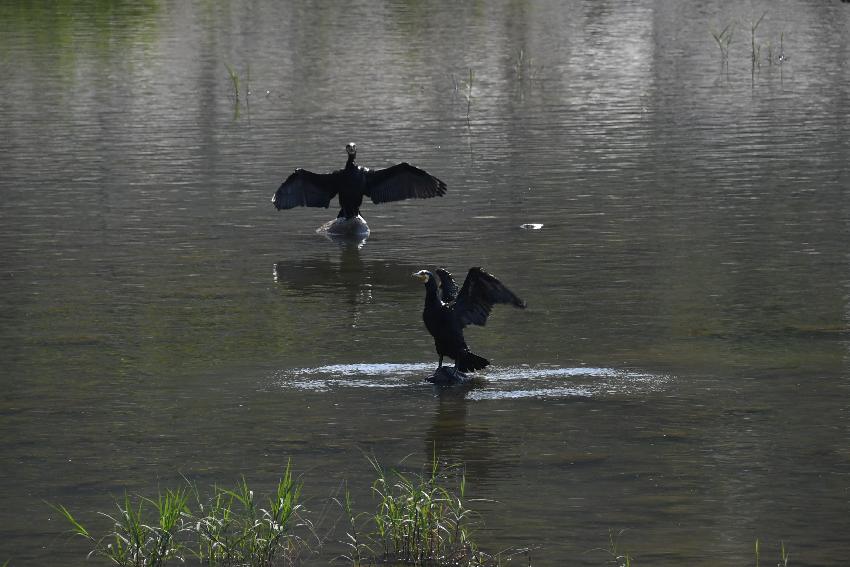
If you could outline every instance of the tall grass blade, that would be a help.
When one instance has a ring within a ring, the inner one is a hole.
[[[231,65],[225,62],[225,66],[227,70],[234,90],[234,94],[237,101],[239,100],[240,94],[240,82],[238,74]]]
[[[74,535],[78,535],[93,542],[94,539],[85,527],[77,521],[69,510],[64,505],[50,505],[56,510],[61,513],[66,520],[72,525]]]

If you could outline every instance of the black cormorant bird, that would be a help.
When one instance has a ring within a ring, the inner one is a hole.
[[[278,188],[272,200],[278,210],[303,206],[328,208],[333,197],[338,195],[341,208],[337,218],[347,221],[357,218],[364,196],[369,197],[376,204],[413,198],[428,198],[445,195],[447,185],[439,179],[416,167],[404,162],[384,169],[371,170],[356,164],[356,144],[350,143],[345,146],[348,158],[344,168],[330,173],[321,174],[298,168]]]
[[[473,267],[469,271],[460,290],[449,272],[442,267],[434,271],[422,270],[412,275],[425,283],[426,291],[423,318],[426,327],[434,339],[436,349],[439,356],[438,371],[442,368],[443,357],[447,356],[455,360],[455,368],[461,372],[473,371],[485,368],[489,364],[488,360],[469,351],[463,336],[463,328],[470,324],[484,326],[494,305],[498,303],[507,303],[519,308],[525,308],[526,304],[495,277],[479,267]]]

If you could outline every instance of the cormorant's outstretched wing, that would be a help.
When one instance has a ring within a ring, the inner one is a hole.
[[[440,280],[441,296],[441,300],[445,303],[449,303],[455,300],[458,294],[458,286],[450,272],[449,272],[444,268],[437,268],[435,271]]]
[[[455,319],[463,327],[472,324],[484,326],[491,310],[496,303],[507,303],[519,308],[525,308],[526,304],[495,277],[485,272],[479,267],[473,267],[469,271],[453,307],[453,312]]]
[[[406,163],[401,163],[384,169],[366,171],[366,186],[364,192],[375,204],[414,198],[427,198],[444,195],[446,191],[446,184],[439,179],[418,168]]]
[[[288,209],[300,206],[328,208],[331,200],[337,193],[335,178],[338,173],[319,174],[299,168],[294,171],[281,185],[276,192],[272,200],[277,209]]]

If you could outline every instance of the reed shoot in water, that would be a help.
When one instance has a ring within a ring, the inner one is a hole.
[[[233,87],[235,98],[238,103],[240,96],[240,81],[239,76],[232,66],[225,62],[225,66],[227,70]]]
[[[373,553],[368,544],[361,540],[360,526],[364,517],[368,517],[368,514],[362,513],[359,514],[354,511],[354,503],[346,483],[342,502],[336,499],[333,500],[342,507],[349,524],[346,534],[346,539],[342,543],[351,550],[349,554],[339,557],[351,562],[354,567],[359,567],[364,564],[364,557],[370,557]],[[366,560],[366,564],[371,563]]]
[[[777,567],[788,567],[790,564],[790,554],[785,545],[784,541],[780,541],[779,558],[777,563]],[[754,543],[754,553],[755,557],[754,562],[755,567],[760,567],[761,563],[761,542],[757,537]]]
[[[711,33],[721,53],[721,64],[724,65],[728,64],[729,47],[732,41],[734,29],[732,22],[729,22],[720,32],[712,28]]]
[[[780,561],[777,567],[788,567],[790,559],[790,553],[788,553],[783,540],[780,544]]]
[[[187,511],[187,494],[182,488],[175,491],[167,490],[164,494],[160,493],[156,500],[140,497],[135,504],[127,493],[123,501],[116,504],[119,513],[113,515],[101,513],[112,522],[112,531],[97,540],[63,505],[53,507],[58,511],[72,524],[72,533],[88,540],[93,546],[89,555],[101,556],[122,567],[158,567],[173,558],[182,562],[185,548],[176,538],[177,533],[182,527],[183,514]],[[151,504],[157,513],[152,522],[145,504]]]
[[[193,531],[197,539],[196,554],[200,560],[210,565],[250,565],[254,567],[269,567],[276,564],[281,557],[288,562],[299,553],[301,541],[292,534],[300,508],[301,484],[294,481],[289,462],[274,492],[266,499],[265,506],[255,498],[254,492],[243,477],[233,490],[214,487],[212,499],[205,504],[193,486],[199,514],[192,517]]]
[[[442,473],[435,457],[427,474],[403,473],[394,469],[387,471],[374,459],[368,459],[378,475],[371,488],[378,504],[373,513],[362,512],[355,515],[354,504],[346,487],[344,501],[334,500],[343,508],[349,524],[345,545],[350,549],[350,553],[341,557],[355,566],[385,563],[442,567],[495,567],[517,556],[524,556],[531,566],[530,549],[511,548],[492,556],[480,551],[470,538],[472,512],[466,505],[466,477],[461,473],[454,492],[444,486],[446,475]]]
[[[468,71],[468,79],[466,83],[466,91],[465,95],[467,100],[467,109],[466,116],[467,124],[469,127],[470,121],[471,104],[473,96],[473,92],[474,72],[471,66]]]
[[[752,73],[754,75],[756,67],[760,67],[760,57],[761,45],[756,43],[756,31],[767,13],[766,11],[756,20],[750,22],[751,36],[751,51]]]
[[[296,523],[299,517],[301,485],[292,478],[292,468],[288,465],[275,490],[264,502],[258,500],[244,478],[231,490],[215,487],[208,502],[201,498],[196,486],[189,482],[189,489],[168,490],[154,499],[140,497],[134,502],[128,494],[117,504],[118,514],[101,514],[112,521],[112,530],[98,539],[63,506],[53,506],[72,526],[72,533],[89,541],[92,546],[91,555],[100,556],[121,567],[159,567],[171,560],[184,563],[187,555],[193,555],[204,565],[224,567],[248,566],[253,567],[269,567],[280,564],[294,565],[303,542],[292,533],[296,526],[309,526],[309,522]],[[190,493],[195,496],[197,513],[193,513],[188,505]]]
[[[302,484],[294,479],[288,464],[272,495],[264,499],[257,497],[244,478],[231,490],[213,486],[211,497],[203,498],[194,484],[187,480],[188,488],[162,492],[154,499],[126,496],[116,504],[118,514],[100,514],[111,521],[111,530],[98,539],[63,505],[52,506],[71,524],[71,533],[88,541],[92,547],[89,556],[97,556],[121,567],[160,567],[166,564],[183,564],[195,557],[197,563],[211,567],[264,567],[301,565],[300,555],[308,547],[295,532],[306,528],[311,536],[317,535],[311,523],[305,518],[300,500]],[[472,511],[467,507],[465,474],[456,477],[456,490],[445,488],[447,477],[440,469],[436,457],[425,475],[407,474],[394,469],[386,470],[374,459],[369,459],[378,477],[371,485],[378,504],[374,512],[355,513],[354,503],[346,486],[343,501],[337,500],[349,522],[346,544],[350,552],[340,557],[355,567],[383,563],[441,567],[497,567],[522,556],[523,564],[532,565],[530,549],[512,548],[493,555],[480,552],[471,539]],[[634,557],[622,551],[619,540],[623,532],[609,531],[607,554],[615,567],[631,567]],[[789,567],[790,556],[783,541],[779,551],[779,567]],[[755,566],[760,567],[761,543],[755,539]],[[194,497],[193,512],[189,505],[189,497]]]
[[[615,534],[613,530],[609,530],[608,541],[609,539],[607,552],[611,557],[616,567],[631,567],[632,558],[628,553],[624,553],[620,551],[619,539],[625,530],[620,531]]]

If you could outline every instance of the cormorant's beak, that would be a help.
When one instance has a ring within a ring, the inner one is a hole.
[[[429,278],[428,273],[424,270],[418,272],[411,274],[413,278],[414,277],[418,279],[423,283],[427,282]]]

